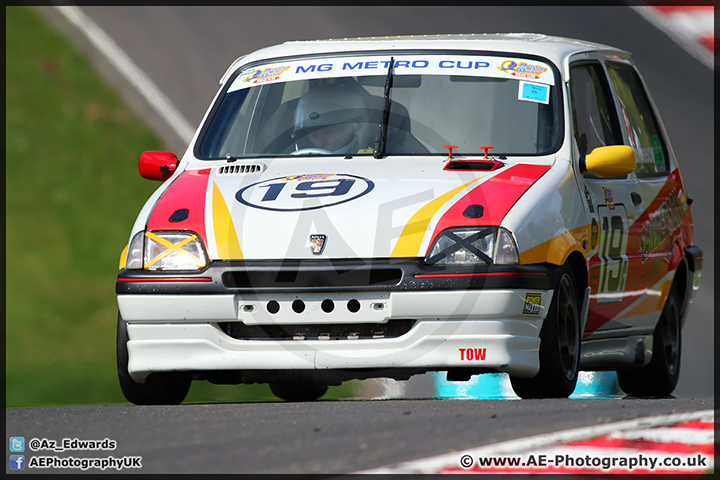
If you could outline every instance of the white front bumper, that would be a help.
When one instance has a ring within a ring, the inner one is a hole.
[[[119,295],[118,300],[121,315],[128,324],[129,373],[139,382],[151,372],[179,370],[258,370],[400,368],[423,368],[442,370],[461,367],[486,368],[521,376],[534,376],[538,370],[539,332],[551,299],[552,291],[524,290],[463,290],[459,291],[432,291],[280,295],[268,294],[246,297],[235,295]],[[243,321],[248,324],[380,323],[389,319],[416,319],[418,323],[407,333],[397,338],[329,340],[238,340],[227,335],[218,327],[217,322]],[[539,311],[533,314],[523,313],[527,293],[542,295]],[[262,309],[269,299],[276,299],[281,306],[279,314],[269,315]],[[338,308],[329,314],[318,310],[320,303],[327,298],[333,299]],[[347,299],[359,299],[361,311],[353,314],[342,308]],[[302,313],[294,313],[289,305],[300,297],[307,307]],[[245,305],[255,305],[251,312]],[[372,306],[382,303],[382,308]]]

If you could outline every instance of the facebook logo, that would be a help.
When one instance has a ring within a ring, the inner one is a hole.
[[[24,455],[11,455],[10,458],[10,470],[24,470],[25,464],[25,459]]]
[[[24,437],[10,437],[10,442],[9,448],[11,452],[24,452],[25,448],[25,441]]]

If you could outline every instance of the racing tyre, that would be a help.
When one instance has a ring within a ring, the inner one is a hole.
[[[130,376],[128,369],[128,352],[127,347],[128,337],[126,323],[118,313],[117,338],[117,346],[116,353],[118,373],[121,390],[128,401],[138,405],[173,405],[181,403],[187,395],[192,381],[191,372],[177,372],[155,373],[149,375],[144,384],[135,382]]]
[[[318,399],[327,392],[329,386],[315,383],[303,382],[271,382],[269,385],[272,393],[281,399],[293,402],[312,401]]]
[[[653,349],[652,358],[649,364],[643,368],[630,370],[618,371],[618,379],[620,387],[627,395],[646,397],[658,397],[670,395],[677,385],[680,369],[681,341],[680,311],[678,297],[674,286],[669,294],[657,325],[653,334]]]
[[[548,314],[543,323],[540,335],[540,350],[539,354],[540,368],[539,373],[533,378],[510,377],[512,387],[516,394],[522,398],[566,398],[574,391],[577,381],[580,350],[580,318],[578,296],[572,271],[567,265],[562,268],[549,310]]]

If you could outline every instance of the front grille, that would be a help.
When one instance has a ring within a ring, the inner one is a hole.
[[[400,283],[403,273],[400,268],[358,268],[338,269],[331,267],[305,267],[301,268],[286,268],[248,269],[224,272],[222,276],[223,285],[228,288],[246,288],[311,287],[356,287],[379,286],[392,286]]]
[[[223,322],[218,324],[222,331],[233,338],[240,340],[344,340],[367,339],[396,338],[408,333],[418,320],[404,319],[398,319],[382,323],[334,324],[310,325],[247,325],[242,322]]]

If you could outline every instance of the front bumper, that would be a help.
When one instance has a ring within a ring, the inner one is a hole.
[[[382,269],[398,267],[402,274],[394,285],[363,283],[357,279],[381,279],[384,283],[391,275],[358,267],[352,276],[348,263],[299,265],[289,266],[232,262],[211,265],[206,271],[192,275],[149,274],[142,271],[122,271],[117,283],[119,312],[128,329],[129,372],[137,382],[153,372],[183,370],[200,372],[209,371],[399,369],[444,370],[459,368],[504,372],[529,378],[538,372],[539,331],[551,301],[555,269],[550,266],[485,267],[468,271],[429,271],[417,261],[383,262]],[[330,268],[341,274],[315,275]],[[255,284],[247,287],[246,280],[253,279]],[[293,286],[279,285],[286,281]]]

